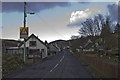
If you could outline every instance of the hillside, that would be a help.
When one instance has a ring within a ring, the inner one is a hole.
[[[99,45],[103,45],[107,47],[107,48],[112,50],[113,49],[118,49],[118,34],[112,34],[109,36],[107,36],[103,38],[99,36],[92,36],[84,37],[77,39],[70,40],[71,46],[71,47],[73,50],[78,49],[81,47],[79,46],[84,46],[89,39],[94,43],[91,44],[95,45],[93,44],[98,43]]]
[[[17,47],[21,42],[22,41],[12,40],[6,39],[2,39],[2,53],[6,53],[6,48],[9,47]]]
[[[23,42],[22,41],[12,40],[6,39],[2,39],[2,46],[11,47],[17,47],[19,43]]]
[[[51,44],[52,44],[56,45],[56,43],[58,47],[61,48],[67,47],[69,45],[68,41],[64,40],[55,40],[55,41],[48,43]]]

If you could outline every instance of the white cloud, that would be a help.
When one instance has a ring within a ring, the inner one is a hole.
[[[69,26],[80,26],[80,22],[82,22],[89,18],[90,18],[94,17],[94,15],[102,13],[102,11],[100,9],[96,8],[86,8],[88,9],[78,11],[74,11],[71,13],[70,22],[68,25]]]
[[[120,6],[120,1],[118,1],[117,0],[116,5]]]
[[[120,22],[120,15],[117,13],[120,13],[120,1],[117,1],[116,3],[108,5],[109,14],[111,18],[112,21],[115,21]]]

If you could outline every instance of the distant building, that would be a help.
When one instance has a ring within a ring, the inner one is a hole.
[[[12,40],[6,39],[1,39],[2,43],[1,45],[2,47],[2,53],[4,53],[4,54],[9,52],[6,50],[10,49],[9,50],[11,49],[11,51],[14,47],[14,49],[19,46],[17,45],[23,41]]]
[[[100,46],[98,46],[97,49],[98,52],[104,52],[102,54],[106,53],[105,54],[107,53],[107,47],[102,45]]]
[[[11,54],[23,54],[24,52],[23,48],[15,47],[10,47],[6,48],[6,53]]]
[[[68,45],[68,43],[64,40],[58,40],[51,42],[48,44],[53,44],[55,46],[60,50],[58,51],[62,51],[64,48],[65,46],[65,49]]]
[[[80,49],[82,49],[82,51],[95,51],[94,47],[95,49],[95,43],[94,45],[93,41],[90,40],[92,39],[89,39],[85,41],[84,42],[82,45],[81,47],[80,45]]]
[[[83,51],[94,51],[94,49],[90,48],[88,49],[83,49]]]
[[[28,56],[29,57],[33,57],[35,53],[41,54],[40,55],[40,57],[43,58],[47,57],[47,47],[44,42],[41,41],[38,37],[33,34],[31,36],[30,35],[26,41],[25,39],[26,47],[26,52]],[[24,43],[22,43],[18,46],[21,48],[24,48]]]
[[[56,45],[50,44],[48,46],[48,52],[50,55],[57,54],[59,51],[59,49]]]

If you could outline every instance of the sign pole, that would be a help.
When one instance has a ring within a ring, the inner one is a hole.
[[[26,16],[27,18],[26,11],[26,2],[24,2],[24,27],[26,27]],[[24,64],[26,61],[26,48],[25,37],[24,40]]]

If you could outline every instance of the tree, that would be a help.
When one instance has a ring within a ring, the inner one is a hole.
[[[78,39],[80,37],[78,36],[73,36],[75,35],[71,36],[71,39]]]
[[[81,24],[82,26],[79,30],[79,34],[83,36],[93,36],[100,35],[100,33],[105,23],[105,19],[103,15],[99,14],[94,17],[95,18],[88,19],[82,23]]]
[[[106,18],[106,22],[103,27],[101,33],[101,35],[100,36],[104,38],[104,37],[108,37],[111,33],[110,24],[110,17],[108,15]]]
[[[120,33],[120,24],[118,22],[115,28],[114,33]]]
[[[45,44],[48,45],[47,39],[46,41],[45,39]]]
[[[91,19],[87,19],[85,22],[81,23],[82,27],[79,31],[79,34],[86,36],[94,35],[93,32],[93,27],[92,29],[93,25],[93,20]]]
[[[94,31],[95,35],[100,35],[101,32],[103,27],[104,27],[105,21],[105,19],[103,15],[99,14],[98,15],[94,17]]]

